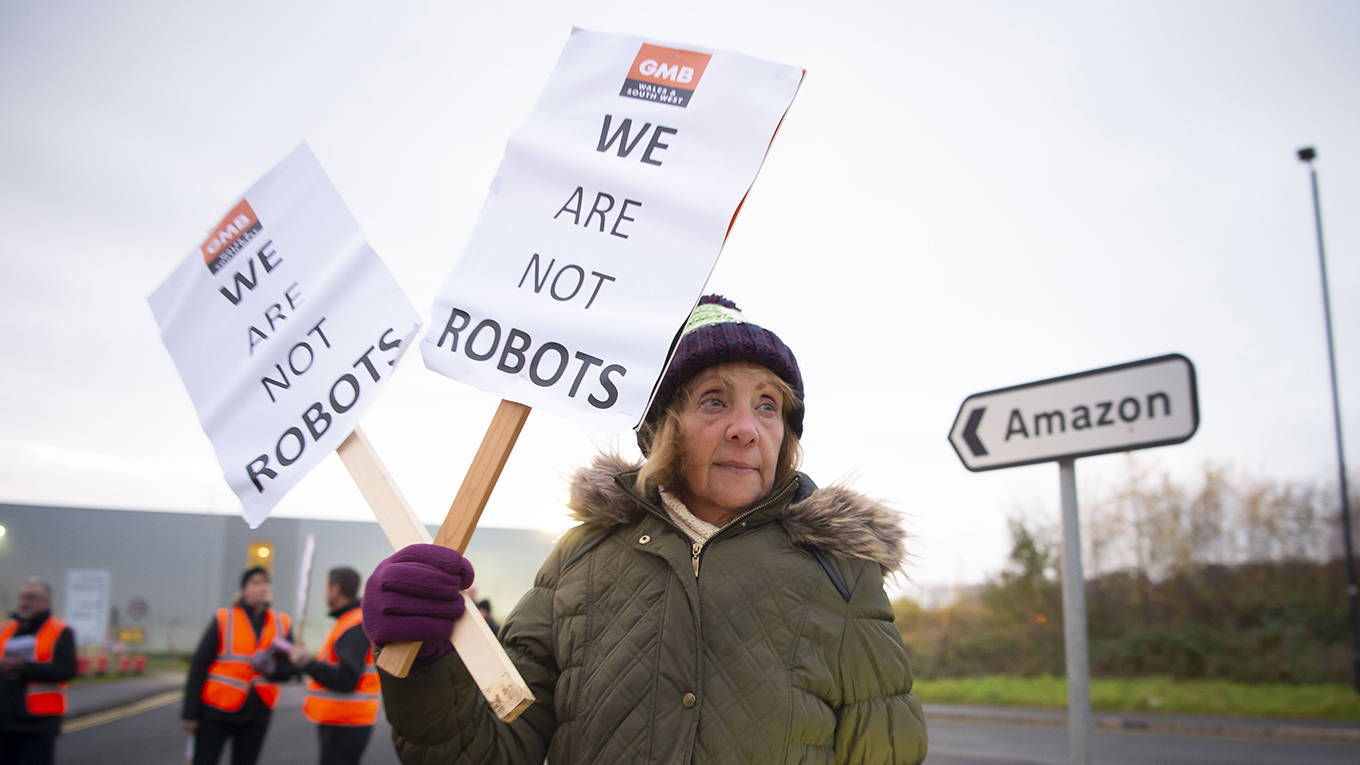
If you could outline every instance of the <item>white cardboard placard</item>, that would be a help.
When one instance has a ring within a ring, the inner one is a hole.
[[[256,528],[288,490],[345,439],[374,400],[419,328],[419,316],[382,262],[365,241],[359,227],[305,143],[253,185],[200,246],[195,248],[148,298],[163,338],[216,452],[227,481],[241,501],[247,523]]]
[[[631,427],[642,417],[673,340],[711,272],[732,221],[800,84],[803,70],[738,54],[574,29],[528,120],[513,134],[470,241],[435,300],[431,322],[421,344],[428,368],[501,397],[554,413],[609,433]]]
[[[110,609],[111,571],[104,569],[67,569],[66,574],[65,600],[62,611],[64,620],[73,631],[77,645],[101,645],[105,643]]]

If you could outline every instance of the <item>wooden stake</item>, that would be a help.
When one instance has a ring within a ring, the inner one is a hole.
[[[463,552],[531,408],[503,399],[434,542]],[[450,640],[495,713],[504,721],[511,722],[533,703],[534,697],[470,598],[463,594],[467,613],[456,622]],[[409,506],[362,431],[356,428],[337,450],[395,550],[410,544],[431,542],[430,536]],[[396,643],[385,646],[379,655],[378,666],[394,676],[405,677],[419,650],[419,643]]]

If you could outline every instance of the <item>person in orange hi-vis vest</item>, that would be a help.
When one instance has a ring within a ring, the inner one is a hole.
[[[67,711],[66,684],[76,673],[76,644],[72,629],[51,614],[51,586],[41,579],[31,578],[21,586],[18,610],[0,625],[0,675],[3,679],[3,694],[0,698],[0,763],[7,765],[50,765],[54,762],[55,740],[60,731],[62,717]]]
[[[297,674],[285,655],[272,648],[275,638],[292,639],[289,617],[270,608],[271,582],[267,569],[256,566],[241,573],[241,591],[231,608],[219,608],[206,628],[190,663],[181,715],[185,729],[194,735],[193,765],[216,765],[229,740],[232,744],[231,765],[254,765],[258,760],[271,715],[280,693],[276,682]]]
[[[353,568],[340,567],[329,570],[325,602],[336,622],[315,658],[309,657],[302,645],[295,645],[290,656],[291,662],[310,677],[303,707],[304,716],[318,724],[321,765],[357,765],[368,742],[379,711],[380,686],[370,644],[361,627],[362,612],[358,595],[361,576]]]

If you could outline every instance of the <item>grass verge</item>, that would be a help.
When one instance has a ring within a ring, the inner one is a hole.
[[[1251,685],[1220,681],[1175,680],[1167,677],[1093,679],[1091,686],[1092,707],[1097,710],[1206,715],[1219,715],[1360,721],[1360,697],[1347,685],[1293,685],[1271,684]],[[975,678],[917,679],[915,693],[924,703],[1060,708],[1068,706],[1066,678],[1047,676],[1030,678],[989,676]]]

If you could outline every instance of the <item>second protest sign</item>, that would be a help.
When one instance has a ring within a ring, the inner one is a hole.
[[[632,427],[641,419],[673,339],[716,262],[730,224],[801,81],[802,70],[745,56],[575,29],[528,120],[512,136],[471,240],[435,301],[432,320],[421,346],[426,365],[431,369],[494,394],[610,433]]]

